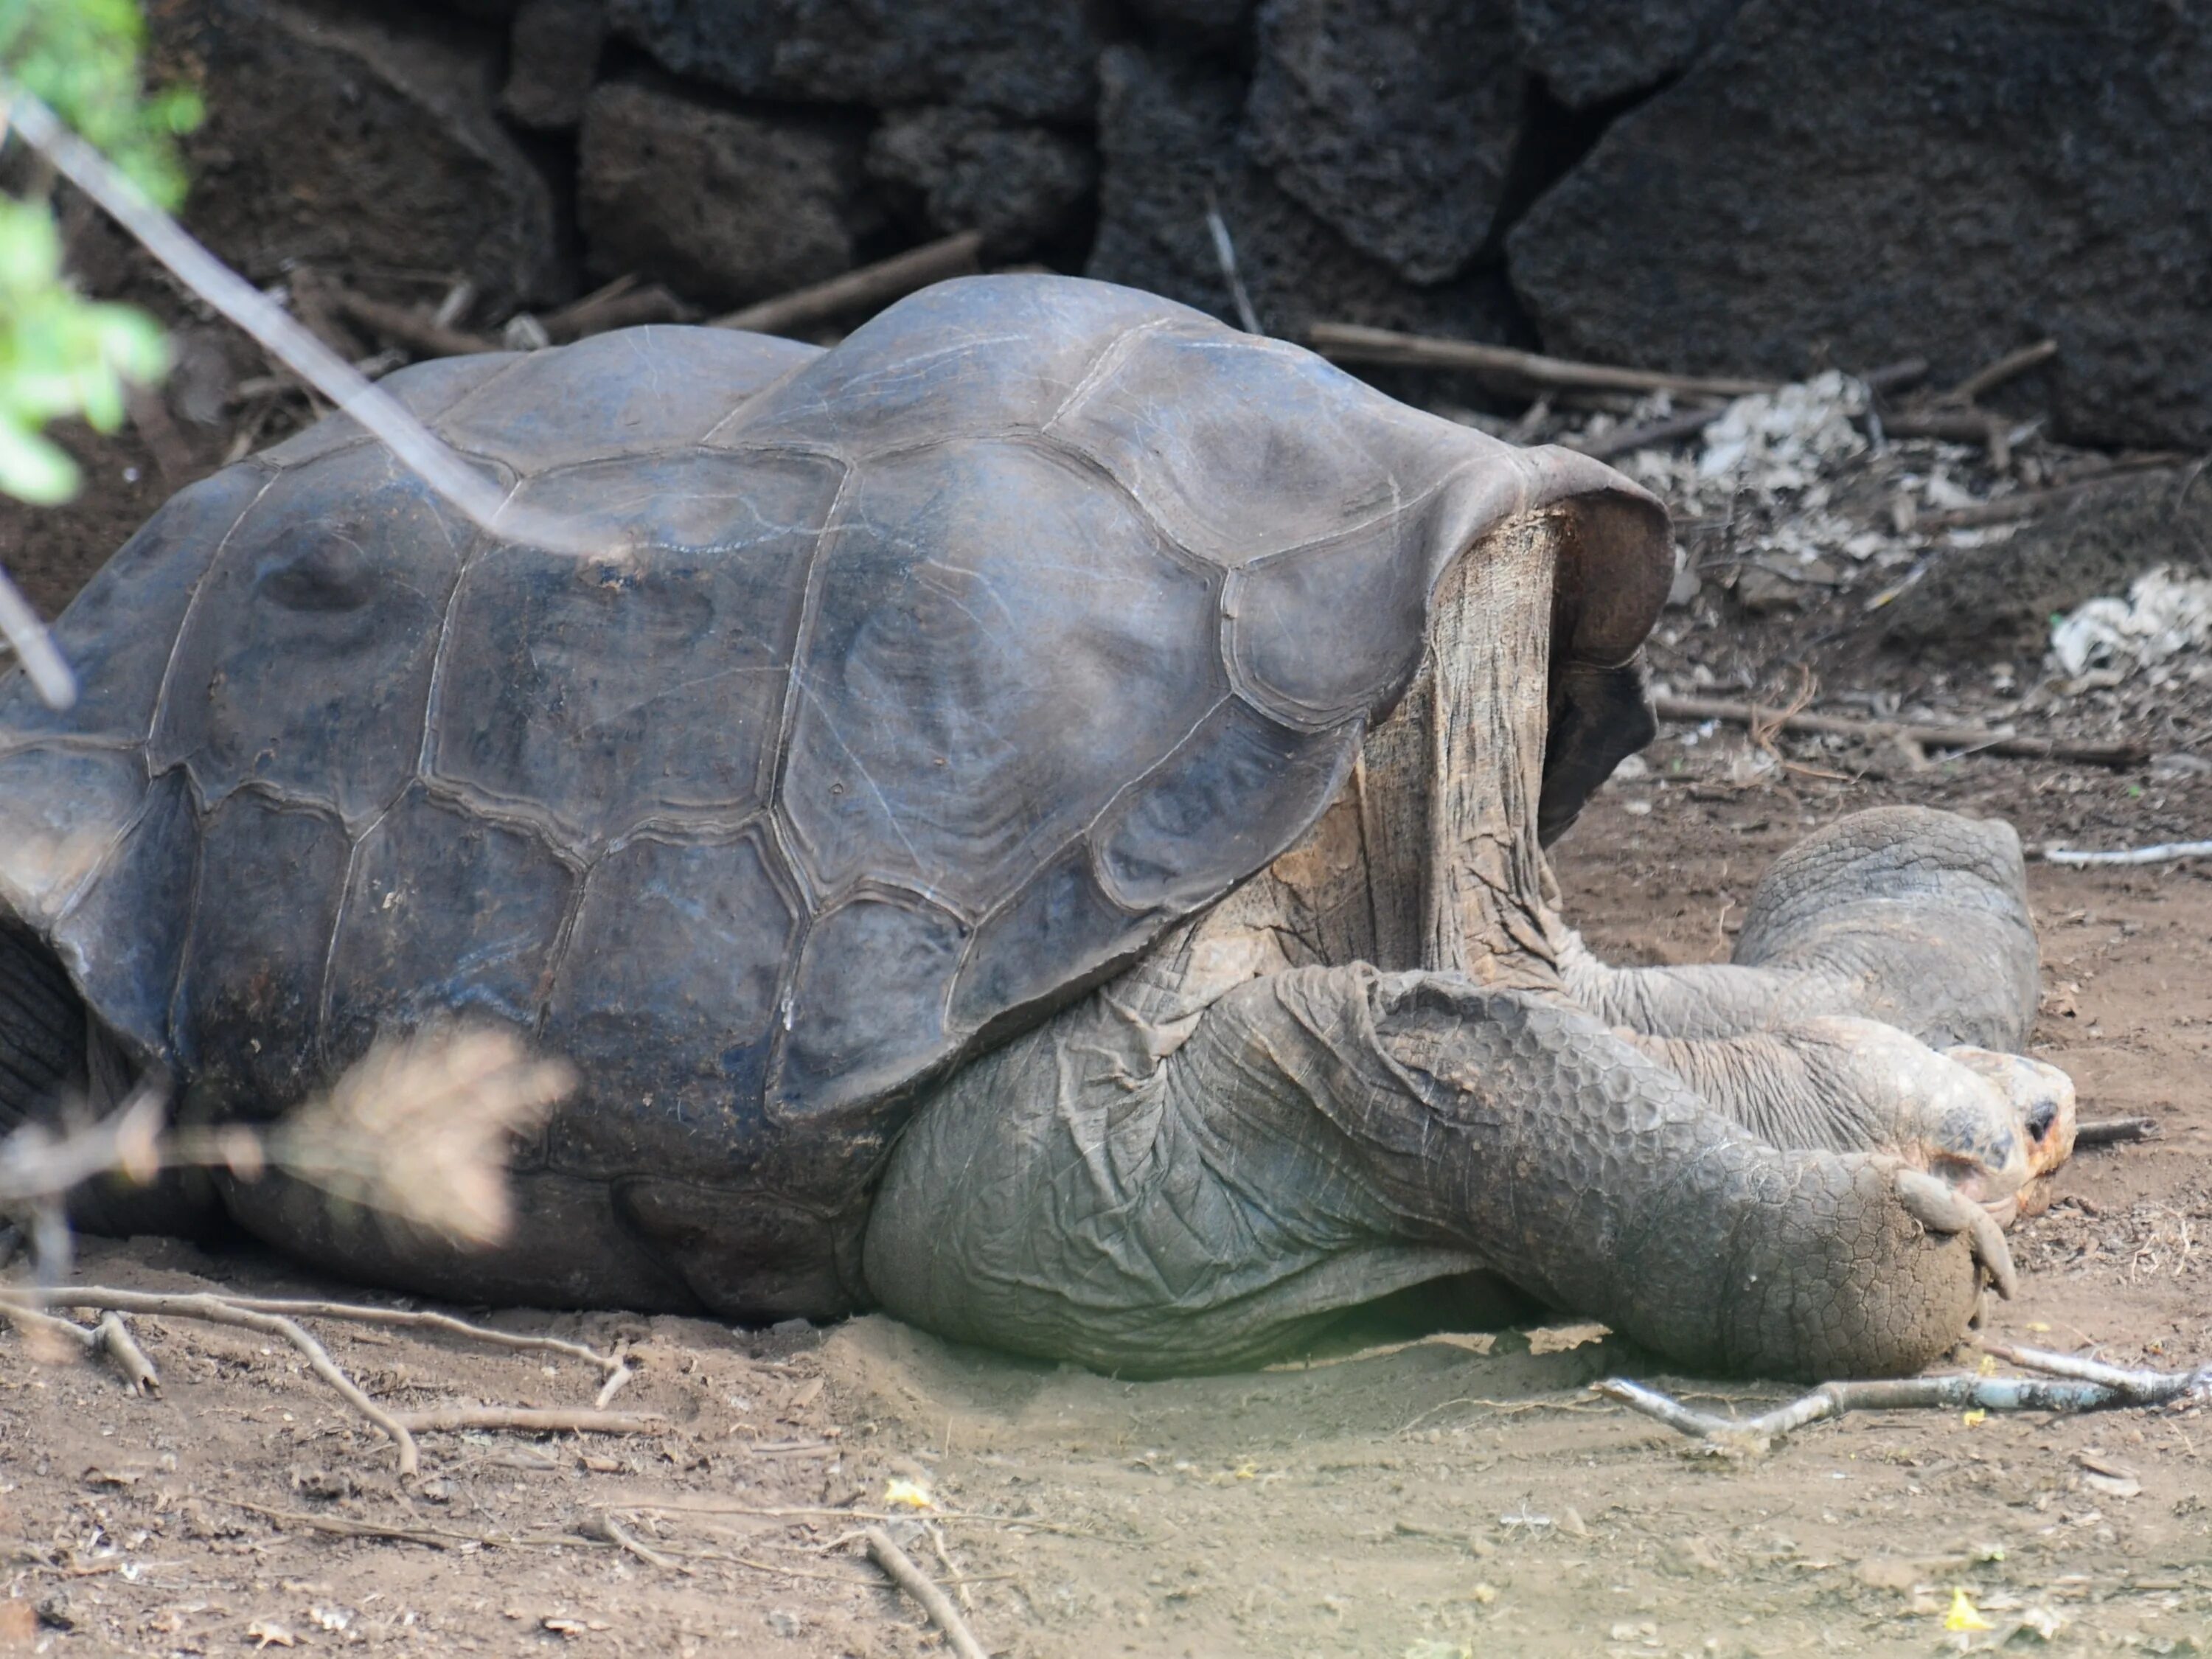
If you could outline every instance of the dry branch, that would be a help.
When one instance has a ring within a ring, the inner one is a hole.
[[[876,308],[939,281],[971,273],[978,269],[983,239],[979,232],[967,231],[712,319],[711,325],[767,333],[787,333],[854,311]]]
[[[653,1432],[666,1426],[665,1419],[658,1414],[619,1413],[592,1408],[549,1408],[491,1407],[448,1407],[394,1413],[395,1419],[409,1431],[416,1433],[488,1429],[503,1429],[537,1432],[586,1432],[623,1434]]]
[[[2088,477],[2039,489],[2021,491],[1966,506],[1918,516],[1914,522],[1919,526],[1931,528],[1964,528],[2021,521],[2051,508],[2064,506],[2115,480],[2140,473],[2176,470],[2192,464],[2189,457],[2161,455],[2115,464]]]
[[[624,1357],[617,1352],[602,1352],[586,1345],[552,1336],[501,1331],[441,1313],[337,1302],[225,1296],[225,1301],[236,1307],[293,1317],[317,1317],[381,1327],[440,1331],[488,1346],[554,1353],[583,1360],[611,1376],[628,1370]]]
[[[2042,855],[2046,862],[2076,866],[2135,866],[2197,857],[2212,857],[2212,840],[2191,842],[2160,843],[2134,848],[2109,851],[2082,851],[2056,846],[2045,847]]]
[[[1563,439],[1561,446],[1601,459],[1644,448],[1674,443],[1698,435],[1725,413],[1725,405],[1711,405],[1680,412],[1642,425],[1616,428],[1600,436]]]
[[[2075,1413],[2212,1400],[2212,1364],[2181,1373],[2124,1370],[2069,1356],[1984,1342],[1986,1351],[2016,1365],[2051,1374],[2031,1378],[1958,1376],[1827,1382],[1802,1396],[1750,1418],[1728,1418],[1689,1407],[1669,1395],[1626,1378],[1612,1378],[1591,1385],[1593,1389],[1685,1434],[1737,1450],[1760,1452],[1797,1428],[1857,1410],[1925,1409]]]
[[[2136,1142],[2150,1138],[2156,1131],[2156,1121],[2147,1116],[2081,1122],[2077,1125],[2075,1138],[2076,1150],[2086,1146]]]
[[[495,341],[450,327],[405,307],[377,301],[332,283],[325,291],[339,313],[380,337],[426,357],[445,357],[489,352],[501,349]]]
[[[410,1477],[419,1470],[419,1455],[413,1437],[405,1425],[356,1386],[313,1335],[290,1319],[241,1307],[213,1294],[140,1292],[98,1287],[68,1287],[48,1292],[0,1286],[0,1304],[10,1310],[52,1305],[183,1318],[251,1330],[282,1338],[302,1355],[311,1369],[362,1417],[390,1437],[397,1449],[399,1474]]]
[[[90,144],[70,131],[38,98],[12,88],[10,111],[15,131],[200,299],[224,316],[379,439],[419,478],[479,527],[557,552],[582,555],[610,552],[604,542],[584,539],[564,515],[507,506],[506,489],[463,461],[392,397],[379,390],[324,343],[210,252]],[[38,655],[39,634],[33,617],[32,645],[16,647],[45,692],[52,642]],[[0,625],[15,641],[19,617],[9,609],[13,592],[0,583]]]
[[[659,283],[638,286],[635,276],[626,276],[540,319],[550,341],[562,343],[623,327],[648,324],[688,323],[696,319],[697,312]]]
[[[1946,396],[1948,400],[1969,404],[1985,392],[2057,356],[2059,346],[2055,339],[2048,338],[2001,356],[1954,387]]]
[[[867,1527],[861,1534],[869,1554],[901,1589],[918,1602],[960,1659],[989,1659],[986,1650],[970,1631],[955,1606],[880,1527]]]
[[[1212,188],[1207,189],[1206,220],[1219,271],[1230,293],[1242,327],[1246,333],[1259,335],[1263,332],[1239,270],[1233,240]]]
[[[1698,377],[1565,360],[1480,343],[1410,334],[1350,324],[1322,322],[1312,325],[1307,340],[1313,349],[1333,361],[1462,371],[1517,386],[1537,386],[1641,392],[1667,392],[1680,395],[1729,398],[1776,390],[1774,381],[1728,377]]]
[[[127,1387],[132,1394],[143,1395],[158,1392],[161,1385],[158,1373],[136,1341],[119,1313],[110,1310],[102,1316],[94,1331],[95,1348],[106,1355],[123,1374]]]
[[[2121,768],[2140,764],[2148,758],[2148,746],[2134,742],[2100,743],[2021,736],[2008,727],[1989,728],[1870,720],[1803,712],[1784,714],[1751,703],[1703,697],[1664,696],[1654,698],[1655,711],[1663,719],[1685,721],[1716,720],[1749,726],[1774,726],[1784,731],[1842,736],[1875,742],[1904,741],[1921,747],[1987,752],[2020,757],[2068,761]]]

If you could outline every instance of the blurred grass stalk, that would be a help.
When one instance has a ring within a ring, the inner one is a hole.
[[[240,1123],[163,1129],[164,1096],[159,1086],[143,1085],[112,1114],[70,1129],[28,1123],[0,1142],[0,1208],[33,1217],[42,1259],[51,1252],[46,1230],[69,1190],[111,1171],[146,1185],[167,1168],[219,1168],[249,1183],[273,1169],[321,1189],[336,1201],[466,1246],[497,1244],[512,1231],[513,1208],[506,1177],[511,1145],[534,1133],[576,1081],[565,1062],[533,1056],[518,1036],[497,1028],[440,1027],[378,1042],[327,1091],[264,1127]]]

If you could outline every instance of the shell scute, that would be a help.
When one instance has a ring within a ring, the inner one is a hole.
[[[173,495],[94,576],[68,608],[67,654],[78,681],[78,701],[68,710],[50,709],[24,676],[0,677],[0,749],[46,734],[94,736],[113,742],[143,743],[149,728],[173,640],[208,567],[270,478],[265,469],[248,465],[224,470]]]
[[[789,663],[799,631],[807,566],[844,474],[841,465],[817,457],[782,453],[734,455],[684,449],[672,453],[584,465],[532,481],[519,499],[604,528],[613,555],[597,562],[506,544],[487,550],[469,568],[457,592],[425,750],[428,772],[488,799],[542,813],[576,843],[612,842],[647,821],[734,824],[763,804],[773,774]]]
[[[156,778],[143,793],[141,811],[74,904],[52,928],[49,937],[108,1026],[143,1054],[166,1055],[170,1046],[168,1017],[190,917],[199,842],[194,805],[184,774],[175,770]]]
[[[1182,915],[1210,901],[1264,864],[1311,823],[1340,787],[1358,747],[1340,732],[1316,734],[1291,731],[1235,698],[1225,702],[1155,771],[1132,787],[1099,826],[1096,845],[1104,891],[1126,908]]]
[[[1282,343],[1231,333],[1211,323],[1162,326],[1132,336],[1094,380],[1050,425],[1050,433],[1094,458],[1181,545],[1225,567],[1328,538],[1354,524],[1392,518],[1423,498],[1484,439],[1467,429],[1392,402],[1318,357]]]
[[[557,945],[576,877],[540,837],[439,798],[416,783],[358,840],[330,956],[322,1048],[331,1064],[343,1066],[359,1057],[380,1031],[408,1030],[447,1016],[488,1020],[533,1030],[556,969]]]
[[[1170,748],[1222,694],[1216,582],[1179,562],[1128,501],[1048,448],[1000,441],[971,441],[868,462],[859,469],[822,552],[819,613],[794,679],[789,756],[780,804],[817,890],[837,892],[863,877],[915,885],[969,917],[996,904],[1103,807],[1119,786]]]
[[[446,603],[477,532],[380,448],[362,446],[279,477],[247,512],[209,570],[182,627],[149,747],[155,771],[185,763],[204,796],[216,800],[249,781],[332,808],[359,823],[396,797],[416,768],[435,649]]]
[[[99,870],[145,798],[148,782],[142,756],[137,749],[57,741],[29,744],[0,754],[0,907],[34,927],[51,927]]]
[[[272,1105],[303,1099],[322,1085],[315,1064],[320,1031],[323,976],[352,849],[343,823],[330,811],[288,806],[253,790],[240,790],[215,807],[202,828],[203,853],[191,923],[171,1018],[176,1066],[217,1098]]]
[[[524,359],[520,352],[492,352],[430,360],[398,369],[378,380],[377,385],[416,417],[436,427],[439,418],[457,402]],[[281,467],[297,466],[369,439],[368,430],[348,415],[335,415],[256,455],[255,460]]]
[[[531,353],[492,386],[459,401],[436,422],[441,435],[459,447],[500,461],[525,475],[604,457],[644,453],[697,441],[757,392],[822,354],[819,347],[731,330],[647,326],[603,332],[555,351]]]
[[[910,894],[862,891],[817,917],[800,948],[786,1030],[772,1077],[768,1103],[770,1112],[786,1121],[878,1098],[917,1075],[946,1052],[945,1011],[969,930],[957,917]]]
[[[1153,296],[1107,284],[1043,282],[1022,277],[981,276],[942,283],[881,313],[716,430],[710,441],[725,444],[801,444],[858,458],[967,435],[1037,430],[1084,385],[1103,354],[1123,335],[1172,314],[1199,319],[1200,314]]]
[[[605,856],[591,872],[550,1000],[542,1040],[592,1080],[595,1110],[565,1114],[555,1123],[550,1158],[567,1173],[608,1175],[652,1168],[723,1164],[754,1146],[757,1121],[745,1108],[762,1096],[789,952],[803,915],[759,827],[730,841],[689,842],[641,836]]]

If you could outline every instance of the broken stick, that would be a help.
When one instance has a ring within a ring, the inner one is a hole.
[[[426,1432],[489,1429],[505,1429],[538,1432],[590,1432],[611,1434],[649,1433],[666,1426],[666,1419],[656,1413],[631,1413],[587,1408],[574,1409],[495,1407],[447,1407],[395,1413],[396,1419],[411,1432]]]
[[[1580,436],[1562,440],[1560,446],[1597,459],[1605,459],[1644,448],[1668,444],[1697,436],[1724,414],[1726,406],[1716,404],[1687,410],[1639,425],[1615,428],[1597,437]]]
[[[1470,341],[1410,334],[1350,324],[1325,322],[1311,325],[1308,343],[1317,353],[1334,361],[1456,370],[1516,386],[1529,385],[1639,392],[1666,392],[1685,395],[1729,398],[1776,390],[1777,381],[1728,377],[1700,377],[1577,362]]]
[[[323,291],[331,306],[343,315],[381,337],[427,357],[444,357],[490,352],[501,349],[497,342],[449,327],[403,307],[376,301],[333,283],[326,283]]]
[[[2128,1370],[2067,1355],[1984,1342],[1984,1350],[2014,1364],[2050,1374],[2029,1378],[1961,1376],[1832,1382],[1752,1418],[1731,1419],[1690,1407],[1662,1392],[1618,1376],[1592,1384],[1592,1390],[1692,1437],[1740,1451],[1764,1452],[1794,1430],[1856,1410],[1930,1408],[1948,1410],[2083,1412],[2212,1400],[2212,1364],[2179,1372]]]
[[[713,326],[768,333],[787,333],[853,312],[874,309],[936,282],[975,272],[978,269],[983,239],[980,232],[967,231],[712,319]]]
[[[951,1602],[880,1526],[866,1528],[861,1535],[870,1555],[895,1583],[920,1604],[960,1659],[988,1659],[988,1654]]]
[[[1704,697],[1663,696],[1654,698],[1655,710],[1662,719],[1695,722],[1714,720],[1744,726],[1771,726],[1790,732],[1844,736],[1876,742],[1905,741],[1921,747],[1988,752],[2012,757],[2075,762],[2119,768],[2138,765],[2148,758],[2148,746],[2133,742],[2100,743],[2022,736],[2008,727],[1989,728],[1869,720],[1804,712],[1790,713],[1751,703]]]
[[[43,1311],[42,1304],[184,1318],[252,1330],[284,1340],[303,1357],[309,1367],[361,1415],[393,1442],[400,1475],[410,1478],[419,1472],[419,1454],[414,1437],[404,1425],[374,1401],[353,1382],[313,1336],[290,1319],[238,1306],[217,1296],[204,1293],[151,1293],[70,1286],[47,1292],[0,1286],[0,1304],[11,1312],[25,1308]]]
[[[1957,385],[1946,396],[1946,400],[1969,404],[1982,394],[2057,356],[2059,349],[2057,340],[2047,337],[2031,345],[2002,356]]]
[[[2077,1124],[2074,1143],[2077,1150],[2087,1146],[2136,1142],[2150,1138],[2156,1131],[2156,1120],[2146,1116],[2083,1121]]]
[[[2045,847],[2042,856],[2046,862],[2076,866],[2135,866],[2198,857],[2212,857],[2212,840],[2191,842],[2162,843],[2133,848],[2108,851],[2076,850],[2057,845]]]

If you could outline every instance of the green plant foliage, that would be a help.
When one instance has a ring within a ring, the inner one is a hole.
[[[52,420],[79,416],[97,430],[112,430],[124,417],[126,386],[156,380],[167,366],[164,337],[154,319],[134,308],[88,301],[70,286],[63,270],[61,242],[50,204],[42,198],[0,198],[0,490],[42,505],[66,500],[80,483],[76,465],[41,433]],[[140,67],[144,28],[135,0],[0,0],[0,106],[22,90],[43,100],[165,209],[180,203],[185,183],[174,139],[197,124],[202,113],[198,94],[182,88],[148,94]]]

